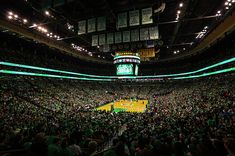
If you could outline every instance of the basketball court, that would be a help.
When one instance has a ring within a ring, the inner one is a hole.
[[[113,102],[112,102],[104,105],[97,108],[95,109],[98,110],[102,110],[109,111],[113,110],[113,112],[134,112],[143,113],[146,109],[147,103],[148,105],[148,100],[121,100]]]

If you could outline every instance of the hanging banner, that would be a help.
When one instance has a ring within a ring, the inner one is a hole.
[[[103,52],[109,52],[110,50],[110,45],[106,44],[104,45],[103,46]]]
[[[81,20],[83,21],[79,21],[78,24],[78,35],[85,34],[86,32],[86,20]]]
[[[136,30],[131,30],[131,41],[139,41],[139,29],[134,29]]]
[[[118,14],[118,19],[117,28],[120,28],[127,27],[127,13],[125,12],[126,13],[122,13]]]
[[[88,33],[95,32],[96,30],[96,18],[91,18],[93,19],[88,19]]]
[[[142,24],[149,24],[153,23],[152,14],[152,8],[145,8],[147,9],[142,9]]]
[[[121,43],[122,41],[122,36],[121,32],[115,32],[115,43]]]
[[[140,24],[139,11],[140,10],[136,10],[134,11],[129,11],[129,26],[136,26]]]
[[[107,44],[113,44],[114,42],[114,34],[112,33],[108,33],[107,36]]]
[[[137,50],[137,52],[141,58],[148,58],[155,57],[155,48],[150,48],[146,49],[143,49]]]
[[[159,39],[159,35],[158,28],[156,25],[155,27],[151,27],[149,28],[149,32],[150,40],[152,40]]]
[[[149,40],[149,34],[148,30],[150,29],[146,28],[141,28],[140,31],[140,39],[141,41],[148,40]]]
[[[99,37],[99,45],[103,45],[106,44],[106,40],[105,36],[106,38],[105,34],[100,34]]]
[[[123,31],[123,42],[130,42],[130,31]]]
[[[92,46],[98,46],[98,35],[93,35],[92,38]]]
[[[106,17],[98,17],[97,20],[97,31],[102,31],[106,30]]]

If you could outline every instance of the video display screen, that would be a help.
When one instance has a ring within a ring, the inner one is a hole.
[[[133,64],[119,64],[118,66],[117,64],[116,70],[116,74],[119,75],[133,75]]]

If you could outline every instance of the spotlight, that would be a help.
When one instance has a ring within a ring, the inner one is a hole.
[[[222,12],[220,10],[216,12],[219,14]]]
[[[9,15],[13,15],[13,12],[9,11],[11,12],[8,12]]]
[[[23,19],[23,23],[27,23],[28,22],[27,19]]]
[[[224,8],[227,10],[230,8],[228,7]]]
[[[179,6],[181,9],[183,7],[183,3],[180,3]]]
[[[180,14],[182,12],[179,10],[178,9],[177,14]]]
[[[39,31],[43,31],[43,28],[40,26],[38,26],[38,29]]]
[[[16,18],[18,18],[18,15],[16,14],[13,16]]]
[[[9,15],[8,18],[9,19],[11,20],[13,17]]]
[[[225,3],[226,7],[228,4],[227,0]]]
[[[47,34],[48,38],[50,35],[51,34]]]
[[[50,15],[49,11],[46,10],[45,13],[48,17]]]

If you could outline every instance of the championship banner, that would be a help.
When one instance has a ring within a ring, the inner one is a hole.
[[[117,28],[122,28],[127,27],[127,13],[125,12],[126,13],[122,13],[118,14],[118,19]]]
[[[114,42],[114,34],[112,33],[108,33],[107,36],[107,44],[113,44]]]
[[[141,28],[140,31],[140,39],[141,41],[148,40],[149,40],[149,31],[148,30],[150,29],[146,28]]]
[[[98,17],[97,20],[97,31],[102,31],[106,30],[106,17]]]
[[[123,31],[123,42],[130,42],[130,31]]]
[[[93,19],[88,19],[88,33],[95,32],[96,30],[96,18],[91,18]]]
[[[121,32],[115,32],[115,43],[121,43],[122,41],[122,36]]]
[[[160,39],[159,38],[159,34],[158,27],[156,26],[154,27],[150,27],[149,30],[149,34],[150,40]]]
[[[152,8],[145,8],[147,9],[142,9],[142,24],[149,24],[153,23],[152,14]]]
[[[138,53],[141,58],[148,58],[155,57],[155,48],[150,48],[146,49],[141,49],[137,51]]]
[[[79,21],[78,24],[78,35],[85,34],[86,32],[86,20],[81,20],[83,21]]]
[[[139,41],[139,29],[134,29],[136,30],[131,30],[131,41]]]
[[[98,35],[93,35],[92,38],[92,46],[98,46]]]
[[[134,10],[136,11],[129,11],[129,26],[135,26],[140,25],[140,19],[139,14],[139,10]]]
[[[109,52],[110,50],[110,45],[106,44],[104,44],[103,47],[103,52]]]
[[[99,45],[103,45],[106,44],[106,38],[105,34],[100,34],[99,37]]]

